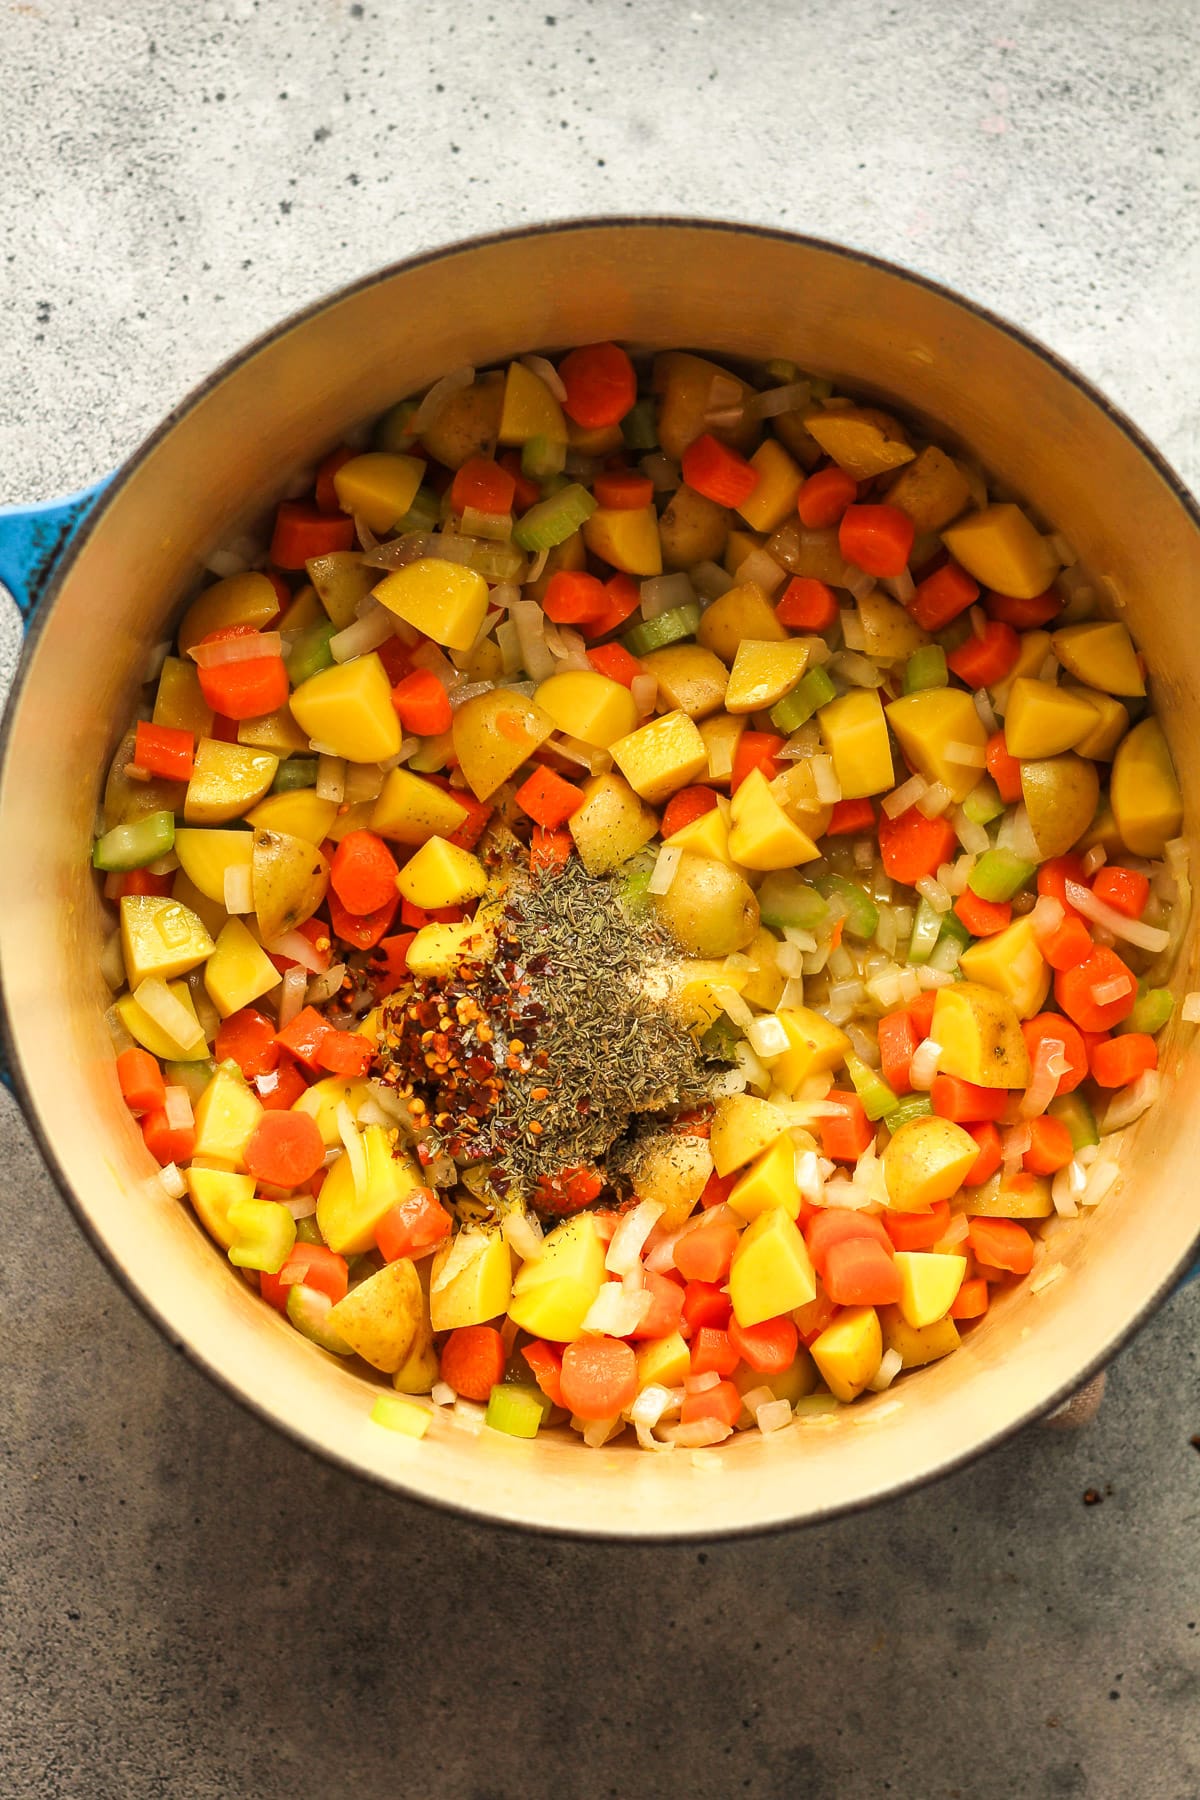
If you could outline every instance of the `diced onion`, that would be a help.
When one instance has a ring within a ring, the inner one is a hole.
[[[287,1208],[292,1217],[297,1221],[313,1216],[316,1211],[317,1201],[311,1193],[297,1193],[285,1197],[282,1202]]]
[[[1004,816],[997,833],[997,847],[1010,850],[1021,859],[1036,865],[1042,861],[1042,856],[1030,824],[1027,810],[1024,804],[1019,804]]]
[[[435,1406],[453,1406],[456,1398],[456,1392],[449,1384],[443,1381],[438,1381],[433,1384],[430,1395],[431,1400]]]
[[[753,1018],[746,1030],[746,1037],[755,1053],[765,1061],[782,1055],[788,1050],[789,1042],[786,1030],[780,1020],[771,1013]]]
[[[343,963],[335,963],[318,975],[307,985],[306,996],[306,1004],[315,1007],[319,1006],[337,994],[341,987],[347,971],[347,965]]]
[[[679,868],[682,857],[681,848],[664,845],[659,850],[654,867],[649,879],[647,890],[650,895],[661,896],[669,892]]]
[[[537,354],[522,355],[519,361],[544,384],[561,406],[567,400],[567,390],[558,372],[549,360]]]
[[[1107,1135],[1133,1123],[1158,1100],[1161,1090],[1161,1076],[1157,1070],[1146,1070],[1131,1084],[1115,1092],[1110,1099],[1099,1122],[1102,1135]]]
[[[168,1198],[175,1200],[182,1198],[187,1190],[186,1180],[179,1168],[173,1161],[159,1169],[158,1179]]]
[[[1055,1173],[1051,1185],[1052,1199],[1057,1215],[1070,1218],[1077,1216],[1079,1202],[1087,1186],[1087,1172],[1077,1161],[1073,1160],[1068,1165]]]
[[[862,688],[880,688],[886,679],[883,670],[868,657],[848,648],[833,656],[829,666],[833,672],[851,686]]]
[[[974,692],[974,703],[978,716],[986,731],[990,734],[994,734],[998,727],[998,719],[986,689],[980,688]]]
[[[1190,1023],[1200,1023],[1200,992],[1192,991],[1185,995],[1182,1002],[1180,1016],[1183,1022]]]
[[[644,1268],[649,1273],[664,1274],[674,1268],[674,1248],[683,1233],[682,1229],[665,1234],[660,1238],[653,1232],[644,1256]]]
[[[321,753],[318,758],[318,768],[315,789],[317,797],[340,804],[344,801],[346,766],[345,759],[328,753]]]
[[[910,1084],[914,1091],[928,1091],[931,1087],[939,1065],[942,1054],[942,1046],[931,1038],[926,1038],[917,1046],[910,1063],[909,1078]]]
[[[712,996],[738,1030],[747,1034],[754,1021],[755,1015],[736,989],[726,984],[714,984],[711,989]]]
[[[1120,1174],[1119,1166],[1111,1159],[1101,1157],[1094,1161],[1088,1169],[1086,1185],[1080,1197],[1081,1204],[1088,1208],[1098,1205],[1112,1189]]]
[[[685,571],[643,579],[640,585],[640,606],[643,619],[649,621],[667,612],[694,602],[696,596],[690,579]]]
[[[307,973],[304,967],[298,964],[283,974],[278,1010],[278,1025],[280,1030],[285,1029],[304,1007],[307,984]]]
[[[544,1249],[544,1234],[539,1222],[520,1207],[514,1207],[503,1216],[501,1223],[502,1234],[522,1263],[536,1261],[542,1256]]]
[[[779,944],[775,957],[777,970],[788,979],[802,979],[805,953],[792,943]]]
[[[939,782],[930,785],[925,793],[917,803],[918,810],[929,820],[943,815],[953,803],[953,796],[949,788]]]
[[[717,563],[710,561],[704,561],[693,566],[688,572],[693,587],[701,602],[709,603],[725,594],[736,584],[734,578]]]
[[[771,1086],[771,1079],[769,1073],[748,1044],[743,1042],[735,1046],[734,1053],[736,1064],[746,1076],[749,1085],[765,1094]]]
[[[223,899],[226,912],[232,915],[248,914],[254,910],[252,869],[249,863],[227,865],[223,878]]]
[[[545,633],[545,618],[541,607],[535,600],[520,600],[510,607],[509,616],[517,631],[523,666],[530,678],[536,682],[547,679],[555,670],[555,660],[547,645]]]
[[[720,1384],[721,1377],[716,1370],[710,1370],[685,1377],[685,1392],[692,1394],[698,1394],[712,1390]]]
[[[601,1448],[624,1428],[624,1422],[619,1414],[610,1419],[595,1421],[581,1421],[583,1427],[581,1435],[585,1444],[590,1448]]]
[[[945,746],[944,755],[945,761],[964,767],[984,769],[986,761],[985,753],[983,749],[958,741],[950,741]]]
[[[811,764],[816,797],[821,805],[835,805],[842,797],[842,790],[834,769],[832,758],[826,755],[816,755],[811,758]]]
[[[883,811],[888,818],[896,818],[923,799],[929,788],[929,784],[920,774],[915,774],[886,796],[881,803]]]
[[[123,953],[121,932],[118,928],[112,932],[106,940],[100,959],[100,971],[107,985],[112,992],[117,992],[125,985],[126,975]]]
[[[200,668],[208,669],[255,659],[282,656],[283,642],[279,632],[259,632],[255,631],[234,637],[224,638],[212,643],[197,643],[187,653]]]
[[[920,989],[928,990],[953,985],[956,977],[950,972],[931,968],[927,966],[921,966],[915,972]]]
[[[1018,1115],[1022,1120],[1042,1116],[1057,1092],[1059,1080],[1071,1068],[1066,1058],[1064,1041],[1048,1037],[1040,1041],[1034,1058],[1031,1079],[1019,1102]]]
[[[444,375],[431,386],[408,421],[407,430],[413,437],[417,436],[436,419],[445,403],[456,393],[471,385],[475,378],[475,369],[465,364]]]
[[[343,1100],[338,1106],[336,1116],[339,1134],[349,1159],[355,1193],[361,1197],[366,1191],[368,1177],[367,1156],[361,1133],[348,1104]]]
[[[1115,938],[1121,938],[1151,953],[1158,953],[1165,949],[1170,940],[1167,930],[1127,918],[1099,898],[1088,888],[1068,878],[1065,884],[1065,900],[1085,917],[1109,930]],[[1123,986],[1120,993],[1128,992],[1128,986]],[[1112,998],[1120,998],[1120,994],[1113,993]]]
[[[264,948],[270,954],[287,958],[300,965],[302,969],[314,974],[319,973],[326,967],[324,959],[317,951],[310,939],[297,929],[282,934],[277,938],[264,943]]]
[[[798,380],[781,386],[760,391],[747,400],[741,409],[743,420],[762,419],[777,416],[781,413],[803,409],[809,405],[812,395],[811,382],[804,380]]]
[[[1107,1005],[1123,999],[1135,985],[1132,975],[1128,976],[1116,976],[1110,980],[1093,984],[1089,994],[1097,1006]]]
[[[164,981],[157,977],[146,977],[133,992],[133,1000],[162,1030],[166,1035],[182,1048],[190,1048],[204,1039],[204,1032],[193,1012],[172,994]]]
[[[1065,1266],[1060,1262],[1056,1262],[1045,1267],[1030,1280],[1030,1293],[1039,1293],[1059,1279],[1065,1274]]]
[[[329,648],[334,661],[340,664],[373,651],[393,636],[393,615],[377,602],[374,607],[329,640]]]
[[[619,1219],[605,1256],[605,1267],[614,1274],[624,1276],[639,1267],[642,1251],[651,1231],[666,1210],[661,1203],[651,1200],[643,1200]]]
[[[880,583],[891,596],[905,606],[915,596],[915,583],[907,566],[897,576],[884,578]]]
[[[864,599],[876,587],[876,577],[847,563],[843,584],[856,600]],[[850,635],[844,630],[849,615],[843,614],[843,628],[845,640],[850,645]],[[862,643],[850,647],[865,648],[865,635]]]
[[[1060,901],[1052,895],[1040,895],[1029,916],[1031,926],[1035,937],[1040,943],[1052,936],[1065,920],[1065,910]]]
[[[164,1091],[164,1110],[168,1127],[172,1130],[185,1130],[191,1127],[195,1121],[190,1097],[186,1088],[180,1085],[168,1085]]]
[[[788,977],[778,1005],[783,1008],[792,1009],[802,1007],[805,1003],[803,981],[799,976]]]
[[[478,1435],[482,1430],[485,1420],[485,1409],[459,1396],[455,1398],[451,1415],[453,1422],[472,1435]]]
[[[785,1399],[772,1398],[754,1408],[754,1415],[760,1432],[768,1436],[792,1424],[793,1415],[790,1403]]]
[[[943,1253],[950,1250],[967,1239],[969,1232],[969,1220],[965,1214],[957,1214],[952,1218],[945,1231],[939,1239],[937,1245],[938,1250]]]
[[[630,686],[630,693],[639,717],[644,717],[653,711],[657,700],[658,684],[655,676],[647,672],[634,677]]]
[[[629,1290],[620,1281],[608,1281],[603,1284],[582,1322],[583,1332],[616,1337],[628,1337],[642,1324],[653,1305],[653,1295],[649,1289]]]
[[[664,1427],[661,1434],[667,1440],[680,1447],[698,1449],[721,1443],[731,1435],[733,1428],[714,1418],[701,1418],[686,1423]]]
[[[962,807],[958,806],[953,811],[952,820],[956,834],[963,849],[972,855],[982,855],[989,847],[990,841],[985,827],[970,818]]]
[[[938,914],[946,914],[952,909],[953,898],[943,883],[929,876],[920,876],[914,885],[917,891]]]
[[[628,1412],[629,1422],[651,1429],[668,1413],[679,1411],[682,1397],[681,1391],[651,1382],[641,1390]]]
[[[216,549],[205,559],[204,568],[222,580],[243,572],[247,569],[246,559],[231,549]],[[311,479],[305,485],[311,487]]]
[[[1010,1175],[1020,1168],[1022,1160],[1032,1144],[1032,1134],[1028,1124],[1011,1126],[1003,1135],[1002,1144],[1002,1160],[1005,1174]]]
[[[755,547],[738,565],[736,575],[737,584],[754,582],[771,598],[787,578],[787,573],[765,548]]]
[[[877,1393],[886,1391],[902,1368],[903,1359],[900,1350],[890,1349],[884,1353],[876,1373],[867,1383],[869,1389]]]

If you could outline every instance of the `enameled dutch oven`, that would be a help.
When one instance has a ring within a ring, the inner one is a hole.
[[[1001,1302],[958,1352],[887,1393],[771,1440],[745,1434],[710,1456],[650,1455],[619,1445],[591,1453],[567,1433],[528,1442],[440,1425],[418,1444],[369,1423],[372,1389],[256,1299],[182,1204],[168,1201],[117,1089],[97,961],[105,922],[88,860],[99,785],[144,663],[212,550],[261,517],[295,467],[312,464],[350,428],[453,367],[606,338],[758,358],[782,356],[872,393],[964,444],[1065,534],[1111,589],[1145,654],[1184,790],[1189,837],[1200,801],[1200,650],[1193,609],[1200,590],[1200,515],[1176,477],[1133,427],[1069,367],[1012,327],[926,280],[834,245],[748,227],[676,221],[615,220],[551,226],[465,244],[404,262],[337,294],[269,333],[204,383],[103,489],[38,514],[10,515],[0,531],[0,574],[30,614],[42,588],[5,725],[0,783],[0,964],[13,1084],[47,1162],[92,1242],[170,1341],[263,1417],[342,1466],[410,1495],[490,1520],[600,1536],[662,1538],[741,1532],[817,1519],[882,1498],[953,1468],[1063,1400],[1113,1353],[1180,1277],[1200,1229],[1200,1056],[1187,1054],[1189,1027],[1167,1030],[1163,1099],[1123,1146],[1123,1188],[1057,1240],[1064,1276],[1036,1295],[1027,1285]],[[1200,985],[1193,929],[1173,979],[1177,994]]]

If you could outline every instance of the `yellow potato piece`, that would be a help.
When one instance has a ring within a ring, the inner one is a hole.
[[[728,1204],[749,1222],[772,1209],[779,1208],[791,1219],[796,1219],[800,1210],[801,1198],[795,1176],[795,1147],[789,1135],[776,1135],[772,1144],[760,1154],[730,1192]]]
[[[729,679],[725,700],[726,710],[735,714],[766,710],[791,692],[803,674],[809,658],[809,646],[804,640],[795,638],[779,641],[744,638],[738,646]]]
[[[928,782],[939,782],[948,788],[956,804],[965,799],[985,773],[982,760],[976,767],[954,760],[953,752],[961,746],[983,757],[988,736],[970,695],[961,689],[941,688],[918,692],[890,702],[886,708],[887,720],[908,760]]]
[[[1050,988],[1051,972],[1039,949],[1030,918],[1017,919],[1000,933],[970,945],[960,958],[960,968],[968,981],[992,988],[1010,1000],[1019,1018],[1030,1019],[1041,1009]]]
[[[722,796],[718,796],[718,805],[664,839],[665,845],[687,851],[692,854],[731,864],[732,859],[729,847],[730,829],[730,803]]]
[[[673,1231],[681,1227],[692,1213],[713,1172],[713,1162],[707,1139],[693,1134],[663,1132],[648,1140],[639,1154],[636,1177],[636,1192],[657,1202],[665,1208],[659,1222],[663,1231]]]
[[[937,989],[930,1035],[941,1047],[938,1071],[984,1088],[1024,1089],[1029,1083],[1031,1068],[1019,1016],[1010,999],[990,987],[970,980]]]
[[[724,554],[729,536],[729,515],[726,509],[683,484],[677,490],[659,519],[659,530],[664,567],[669,570],[687,570],[704,561],[719,561]]]
[[[1014,683],[1019,679],[1037,677],[1052,653],[1049,632],[1035,630],[1019,634],[1017,660],[1005,680],[992,686],[988,691],[995,711],[1001,716],[1006,715]]]
[[[414,1162],[406,1155],[395,1156],[390,1136],[381,1126],[369,1125],[360,1133],[366,1164],[366,1180],[361,1193],[356,1190],[349,1155],[345,1152],[329,1169],[318,1199],[316,1221],[328,1247],[339,1254],[357,1255],[375,1248],[375,1230],[386,1213],[424,1183]]]
[[[467,566],[430,557],[422,558],[386,576],[373,591],[374,597],[387,609],[439,644],[456,651],[468,651],[477,637],[488,609],[488,586],[482,575]],[[360,760],[383,760],[379,758],[364,758]]]
[[[727,665],[733,664],[742,639],[781,641],[788,639],[788,631],[779,621],[769,599],[757,582],[747,581],[730,589],[707,607],[701,616],[696,635],[699,644],[711,651]]]
[[[530,699],[507,690],[496,689],[470,699],[455,710],[451,740],[463,774],[477,800],[487,800],[554,731],[554,721]],[[444,755],[431,767],[441,766]]]
[[[423,1299],[422,1308],[413,1342],[406,1357],[393,1376],[393,1387],[401,1394],[429,1394],[440,1373],[438,1356],[435,1349],[427,1302]]]
[[[391,1375],[402,1367],[414,1343],[424,1315],[424,1299],[416,1270],[410,1258],[397,1258],[353,1288],[331,1308],[326,1326],[340,1335],[349,1346],[369,1364]]]
[[[784,1008],[776,1014],[788,1037],[789,1049],[771,1064],[772,1077],[780,1087],[793,1096],[810,1076],[837,1070],[851,1046],[849,1037],[820,1014],[808,1008]]]
[[[334,665],[311,676],[292,693],[290,704],[295,718],[310,739],[333,754],[361,763],[382,762],[396,755],[401,745],[400,723],[391,700],[391,687],[379,657],[372,653],[340,665]]]
[[[230,1207],[254,1198],[256,1185],[253,1178],[245,1174],[192,1164],[186,1171],[185,1177],[194,1210],[211,1237],[226,1251],[233,1247],[234,1235],[228,1221]]]
[[[809,433],[835,462],[857,480],[865,480],[899,467],[913,459],[914,452],[899,421],[884,411],[868,407],[851,406],[805,413],[804,423]]]
[[[670,709],[678,709],[698,722],[719,710],[724,703],[729,677],[726,667],[712,651],[696,643],[668,645],[641,658],[644,670],[656,678],[660,699]]]
[[[362,518],[373,533],[386,534],[391,532],[412,506],[425,472],[425,463],[411,456],[376,451],[351,457],[334,472],[333,485],[341,511]]]
[[[320,603],[315,588],[310,581],[299,590],[280,616],[277,627],[281,632],[298,632],[324,622],[326,616]]]
[[[737,509],[752,530],[768,533],[774,530],[794,512],[799,489],[804,478],[804,472],[775,438],[766,438],[749,459],[758,474],[758,483],[752,493]]]
[[[583,784],[584,803],[569,817],[568,828],[585,868],[591,876],[610,873],[647,844],[658,831],[658,816],[639,799],[627,782],[619,775],[610,773],[593,777]]]
[[[324,854],[306,839],[258,827],[253,833],[252,874],[252,898],[260,935],[265,943],[272,943],[310,918],[325,898],[329,880],[329,864]]]
[[[241,830],[193,829],[184,827],[176,830],[174,847],[182,869],[201,894],[223,906],[225,872],[230,867],[250,866],[253,848],[253,833]]]
[[[896,506],[911,518],[919,534],[938,532],[964,511],[971,499],[971,486],[956,463],[944,452],[931,444],[918,453],[902,470],[887,490],[886,499],[889,504]]]
[[[723,565],[727,573],[737,579],[744,564],[751,554],[763,548],[767,540],[765,534],[735,528],[730,530],[723,559]]]
[[[659,1385],[668,1387],[681,1386],[690,1369],[690,1351],[688,1345],[678,1331],[667,1337],[638,1344],[636,1350],[638,1391],[650,1385]]]
[[[168,1035],[136,1001],[130,992],[117,999],[116,1009],[122,1025],[139,1044],[164,1061],[198,1061],[209,1057],[209,1046],[197,1021],[195,1039],[186,1045],[181,1045]],[[195,1018],[195,1009],[187,983],[182,981],[168,983],[168,991]]]
[[[714,381],[719,380],[733,397],[721,400],[721,410],[737,409],[752,397],[753,389],[715,362],[685,352],[669,351],[656,356],[652,372],[652,390],[658,398],[657,425],[660,447],[666,455],[678,461],[691,443],[707,431],[724,442],[743,450],[749,448],[759,428],[754,420],[744,420],[731,426],[709,426],[706,415],[711,411]]]
[[[487,878],[482,864],[474,854],[436,836],[427,840],[412,856],[397,876],[397,886],[402,897],[427,910],[460,905],[483,894],[487,886]]]
[[[1092,763],[1079,754],[1067,754],[1045,759],[1028,759],[1020,764],[1023,799],[1040,858],[1044,860],[1066,854],[1091,824],[1099,797],[1099,777]]]
[[[337,803],[319,797],[313,788],[291,790],[271,795],[245,816],[250,827],[281,832],[317,845],[326,838],[337,814]],[[245,836],[241,833],[230,833],[229,836]]]
[[[515,1277],[508,1312],[514,1323],[535,1336],[559,1343],[575,1342],[582,1334],[583,1321],[607,1278],[604,1264],[605,1248],[592,1215],[583,1212],[557,1226],[546,1235],[541,1257],[523,1264]]]
[[[1023,1171],[1017,1171],[1007,1178],[1000,1171],[980,1186],[965,1190],[957,1209],[970,1216],[1024,1218],[1049,1218],[1054,1212],[1051,1182],[1048,1178]]]
[[[748,979],[741,991],[748,1004],[772,1013],[779,1004],[785,985],[785,978],[779,970],[776,959],[779,941],[767,927],[761,927],[743,953],[753,966],[745,973]]]
[[[671,973],[671,985],[677,997],[680,1016],[687,1029],[698,1038],[716,1021],[723,1009],[719,991],[723,988],[731,988],[736,992],[743,992],[750,978],[749,970],[728,970],[722,960],[714,958],[689,958],[682,961]]]
[[[204,972],[205,986],[221,1017],[227,1017],[276,987],[283,978],[240,918],[231,918],[219,933],[213,953],[206,962]]]
[[[788,815],[776,799],[760,769],[754,769],[740,784],[731,801],[732,826],[728,838],[728,853],[735,863],[756,871],[769,871],[795,867],[821,857],[820,849]]]
[[[878,691],[871,689],[855,689],[821,707],[817,716],[824,744],[833,760],[835,773],[844,799],[859,798],[888,791],[894,784],[894,773],[886,720]]]
[[[126,895],[120,900],[120,922],[122,949],[127,980],[131,989],[150,976],[169,982],[205,961],[213,949],[213,941],[203,923],[194,913],[172,898],[146,895]]]
[[[723,957],[741,949],[754,937],[759,925],[759,911],[753,890],[743,875],[725,862],[683,852],[669,891],[652,899],[659,918],[686,954],[697,957]]]
[[[906,1323],[914,1330],[921,1330],[947,1315],[961,1286],[967,1267],[966,1258],[961,1255],[896,1251],[895,1262],[901,1281],[900,1311]]]
[[[619,769],[636,793],[652,805],[662,801],[695,779],[707,766],[707,751],[695,723],[681,711],[663,715],[613,742],[609,747]]]
[[[307,561],[306,569],[324,616],[340,630],[348,628],[357,617],[357,609],[379,580],[380,571],[363,563],[358,551],[335,551]],[[320,615],[313,623],[321,623]]]
[[[175,874],[172,884],[171,897],[197,915],[214,941],[228,919],[223,903],[215,902],[200,892],[195,886],[181,867]]]
[[[190,730],[198,738],[207,737],[212,731],[213,714],[202,694],[196,665],[184,659],[168,656],[160,673],[152,718],[154,723],[176,729]]]
[[[640,577],[654,577],[662,573],[662,552],[656,509],[651,505],[644,508],[599,508],[583,523],[582,534],[588,550],[619,570]]]
[[[273,583],[262,572],[244,572],[219,580],[202,592],[189,606],[181,622],[177,636],[180,655],[184,656],[209,633],[235,624],[246,624],[261,628],[274,621],[279,611],[279,600]]]
[[[567,424],[560,405],[541,378],[519,361],[509,365],[505,378],[502,410],[499,425],[499,442],[504,445],[522,445],[531,438],[541,436],[556,442],[567,442]]]
[[[1066,670],[1088,686],[1108,694],[1141,697],[1146,692],[1144,679],[1136,650],[1126,627],[1119,622],[1093,621],[1065,627],[1053,634],[1051,640],[1055,655]]]
[[[698,727],[707,752],[707,769],[704,779],[711,783],[729,785],[740,739],[748,723],[748,719],[720,711],[711,717],[700,720]]]
[[[338,1117],[340,1105],[346,1105],[354,1118],[370,1094],[369,1082],[364,1078],[349,1079],[339,1076],[328,1076],[314,1083],[301,1094],[294,1103],[291,1110],[307,1113],[314,1120],[326,1149],[337,1147],[341,1142]]]
[[[425,925],[418,930],[408,949],[406,964],[409,973],[415,976],[449,976],[468,955],[483,961],[492,954],[495,936],[472,921]]]
[[[1009,693],[1004,725],[1006,743],[1010,753],[1019,759],[1051,757],[1073,749],[1094,730],[1098,719],[1097,711],[1080,694],[1037,679],[1020,677],[1013,680]]]
[[[238,1172],[245,1169],[245,1148],[263,1115],[262,1104],[241,1075],[222,1064],[215,1072],[195,1106],[195,1155],[227,1163]]]
[[[495,448],[501,417],[505,380],[503,374],[497,371],[480,376],[468,386],[451,394],[437,407],[434,417],[423,427],[421,441],[432,459],[455,471],[474,455],[490,456]]]
[[[882,1160],[890,1207],[899,1212],[924,1212],[956,1193],[978,1157],[978,1144],[962,1126],[938,1116],[912,1118],[900,1126],[885,1148]]]
[[[858,1397],[878,1371],[883,1353],[882,1335],[878,1315],[873,1307],[856,1307],[843,1310],[810,1346],[810,1352],[823,1379],[836,1398],[847,1403]]]
[[[943,530],[942,539],[950,553],[982,586],[1011,597],[1030,599],[1045,593],[1059,571],[1060,563],[1048,540],[1042,536],[1019,506],[1008,502],[989,505]]]
[[[282,757],[308,752],[308,739],[298,726],[287,706],[269,714],[239,722],[237,742],[241,745],[268,750]]]
[[[184,817],[189,825],[216,825],[240,817],[269,791],[278,766],[278,758],[272,753],[206,738],[197,744],[192,775],[187,787],[184,805]]]
[[[780,1109],[769,1102],[747,1093],[740,1093],[724,1097],[718,1101],[710,1125],[710,1147],[717,1175],[723,1177],[752,1161],[771,1146],[787,1128],[787,1121]]]
[[[594,747],[606,749],[619,738],[636,729],[638,712],[628,687],[598,672],[572,671],[548,677],[536,690],[535,703],[551,718],[558,729]]]
[[[1064,691],[1086,701],[1095,709],[1098,718],[1095,728],[1079,741],[1075,748],[1080,756],[1095,760],[1111,761],[1118,745],[1129,728],[1129,711],[1113,696],[1095,689],[1064,684]]]
[[[1135,855],[1161,858],[1167,842],[1179,835],[1183,819],[1182,798],[1171,754],[1159,722],[1151,716],[1134,727],[1119,746],[1113,765],[1110,792],[1115,823],[1125,844]]]
[[[878,587],[856,599],[855,605],[863,638],[862,653],[881,662],[895,662],[906,659],[917,649],[930,643],[930,635],[917,625],[903,606],[888,596]]]
[[[380,835],[402,844],[419,846],[434,836],[452,837],[468,818],[467,808],[451,794],[403,767],[398,767],[387,774],[371,815],[371,829]]]
[[[901,1354],[903,1370],[927,1365],[958,1348],[961,1340],[955,1321],[946,1317],[917,1330],[904,1319],[899,1306],[891,1305],[878,1309],[884,1351],[896,1349]]]
[[[745,1328],[808,1304],[816,1296],[816,1279],[804,1240],[795,1222],[783,1208],[775,1208],[758,1215],[741,1236],[734,1251],[728,1285],[735,1319]]]

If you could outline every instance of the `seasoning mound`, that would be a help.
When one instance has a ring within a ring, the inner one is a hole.
[[[418,979],[385,1005],[380,1043],[383,1079],[408,1103],[425,1163],[444,1156],[459,1164],[489,1164],[488,1184],[498,1199],[521,1197],[542,1212],[571,1212],[597,1198],[610,1179],[604,1167],[609,1152],[646,1117],[696,1105],[709,1097],[712,1074],[690,1032],[670,975],[680,962],[677,948],[650,911],[628,907],[612,879],[592,877],[575,861],[531,877],[514,869],[500,894],[482,903],[474,941],[450,976]]]

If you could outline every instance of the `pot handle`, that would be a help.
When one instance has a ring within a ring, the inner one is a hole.
[[[0,507],[0,583],[7,589],[17,607],[23,626],[27,626],[58,562],[78,534],[113,478],[107,475],[94,484],[66,497],[38,505]]]

